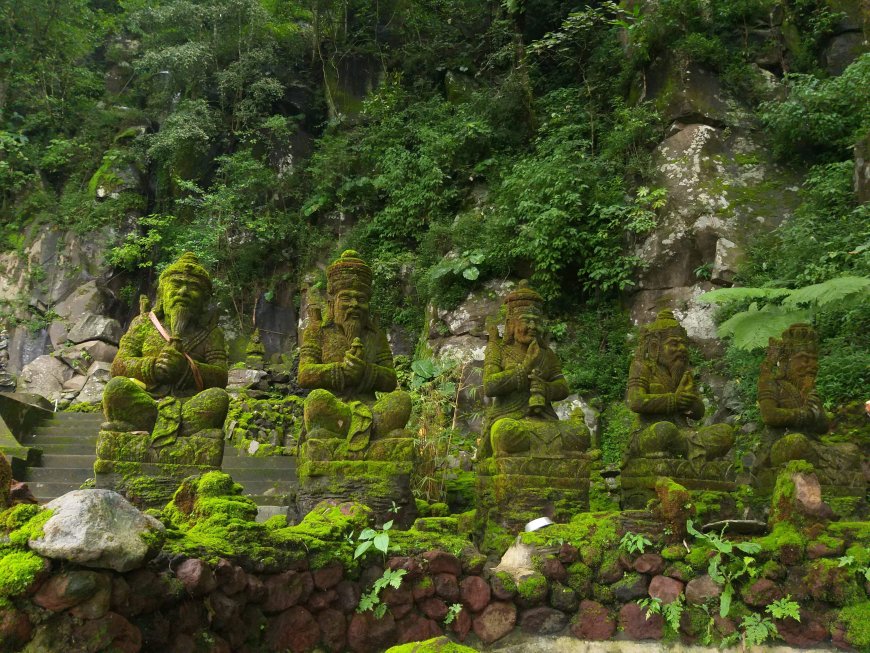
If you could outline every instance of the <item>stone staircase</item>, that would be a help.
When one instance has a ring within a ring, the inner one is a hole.
[[[104,416],[98,413],[59,412],[36,428],[32,434],[23,438],[20,444],[42,450],[39,466],[28,466],[24,480],[41,504],[77,488],[93,476],[97,435]],[[288,506],[294,502],[297,482],[295,457],[284,456],[256,457],[241,454],[236,448],[226,446],[222,469],[244,487],[244,493],[260,506],[259,519],[265,519],[275,514],[286,514]]]
[[[36,448],[42,451],[39,466],[32,466],[27,468],[24,480],[35,497],[42,503],[77,489],[88,479],[93,477],[93,465],[96,459],[95,451],[98,429],[104,417],[99,413],[55,413],[52,417],[34,429],[32,434],[23,438],[21,443],[26,446]]]

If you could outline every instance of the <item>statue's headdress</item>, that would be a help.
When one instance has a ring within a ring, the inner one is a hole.
[[[677,337],[684,340],[688,339],[687,332],[678,321],[670,309],[659,310],[654,321],[646,325],[641,329],[639,346],[637,354],[641,358],[646,358],[657,360],[663,344],[669,337]]]
[[[543,299],[540,294],[530,287],[527,280],[523,280],[518,283],[517,288],[508,294],[504,302],[507,310],[507,318],[510,319],[519,315],[530,307],[542,311]]]
[[[767,351],[764,367],[772,373],[774,369],[778,370],[779,376],[784,376],[789,361],[795,354],[804,353],[818,358],[818,337],[816,331],[811,325],[804,323],[796,323],[788,327],[782,334],[780,338],[770,338]]]
[[[327,294],[332,298],[341,291],[350,289],[360,291],[370,295],[372,286],[372,270],[359,256],[355,250],[345,250],[340,257],[327,268]]]
[[[196,256],[190,252],[185,252],[177,261],[165,268],[159,277],[160,284],[169,279],[175,277],[182,277],[200,283],[211,295],[212,289],[212,284],[210,276],[206,269],[202,266]]]
[[[504,303],[506,311],[506,320],[507,324],[505,330],[504,339],[507,344],[513,343],[514,334],[510,326],[511,322],[530,310],[539,313],[543,313],[543,299],[540,294],[530,287],[527,280],[521,280],[513,291],[509,293],[505,299]]]

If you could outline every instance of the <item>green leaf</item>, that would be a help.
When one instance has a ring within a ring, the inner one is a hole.
[[[756,554],[761,550],[761,546],[759,544],[752,542],[741,542],[734,545],[739,550],[749,554]]]
[[[377,532],[370,528],[366,528],[359,534],[358,540],[362,541],[366,540],[370,540],[376,536]]]
[[[373,542],[376,549],[386,554],[389,544],[389,535],[385,533],[380,533],[374,537]]]
[[[705,538],[706,536],[702,533],[695,529],[693,524],[693,520],[689,519],[686,523],[687,532],[697,538]]]
[[[771,337],[779,337],[783,331],[793,324],[810,321],[812,315],[806,310],[788,310],[780,307],[768,305],[761,309],[753,309],[735,314],[728,320],[719,325],[717,332],[720,337],[731,337],[735,346],[740,349],[751,350],[766,347]]]
[[[462,276],[466,279],[472,281],[478,279],[480,274],[479,269],[475,266],[471,266],[466,268],[462,272]]]
[[[823,305],[846,298],[857,293],[870,295],[870,278],[853,276],[848,276],[831,279],[820,284],[815,284],[794,290],[783,302],[784,306],[796,307],[805,304]]]
[[[393,571],[391,578],[388,583],[395,589],[399,589],[402,581],[403,575],[404,577],[408,570],[401,569]]]
[[[730,611],[733,593],[732,584],[726,584],[720,597],[720,617],[727,617]]]
[[[476,252],[478,253],[472,253],[469,257],[469,261],[474,264],[478,265],[483,263],[485,259],[485,255],[482,253]]]
[[[720,304],[749,299],[774,299],[787,296],[792,292],[788,289],[780,288],[762,288],[738,287],[736,288],[726,288],[718,289],[704,293],[697,298],[700,302],[711,304]]]
[[[420,377],[427,379],[431,379],[437,376],[437,368],[434,362],[430,359],[420,359],[412,361],[411,365],[412,371]]]
[[[356,559],[363,555],[367,550],[371,547],[372,543],[371,541],[364,541],[359,544],[356,548],[354,555],[354,559]]]
[[[395,521],[391,520],[383,524],[382,530],[387,531],[391,529],[393,525],[394,522]]]

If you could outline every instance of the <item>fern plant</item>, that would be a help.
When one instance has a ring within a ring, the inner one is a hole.
[[[710,304],[727,304],[740,301],[753,300],[748,309],[736,313],[718,326],[718,337],[730,337],[735,347],[746,350],[751,350],[765,347],[770,337],[777,337],[792,324],[812,321],[818,309],[840,303],[844,305],[870,300],[870,278],[857,276],[844,276],[796,289],[780,288],[722,288],[702,294],[698,300]]]

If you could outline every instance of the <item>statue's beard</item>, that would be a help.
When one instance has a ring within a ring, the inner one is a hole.
[[[363,320],[359,318],[355,318],[347,317],[342,323],[342,328],[348,341],[352,343],[355,338],[361,338],[364,330],[365,324]]]
[[[192,320],[193,316],[192,312],[187,306],[176,306],[168,313],[170,333],[172,337],[181,337],[186,334],[188,327]]]

